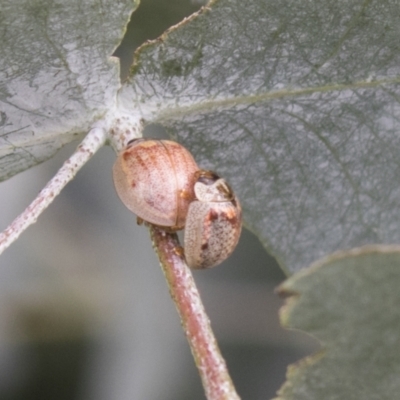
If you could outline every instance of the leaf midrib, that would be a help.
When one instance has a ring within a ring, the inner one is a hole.
[[[348,90],[376,88],[380,86],[400,83],[400,77],[368,81],[365,80],[352,83],[338,84],[333,84],[306,88],[292,89],[287,89],[262,93],[258,93],[253,95],[236,96],[210,99],[184,106],[170,107],[171,106],[161,107],[155,115],[155,119],[151,122],[160,122],[175,119],[194,114],[213,112],[217,110],[229,109],[236,106],[243,105],[248,105],[265,102],[276,99],[290,98],[326,92],[335,92]]]

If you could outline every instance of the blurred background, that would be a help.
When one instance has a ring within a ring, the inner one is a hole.
[[[84,168],[33,226],[0,257],[0,400],[7,400],[187,400],[203,400],[205,396],[175,309],[145,228],[137,226],[135,216],[127,210],[116,196],[111,177],[111,171],[115,156],[111,148],[103,148]],[[245,230],[234,255],[222,265],[212,270],[194,272],[195,277],[215,333],[241,399],[271,399],[284,381],[287,366],[318,348],[313,340],[302,333],[286,331],[279,327],[278,312],[282,302],[274,293],[274,288],[286,278],[273,259],[266,253],[256,237]],[[134,14],[123,42],[114,54],[121,59],[121,78],[126,76],[135,48],[146,40],[156,38],[166,29],[197,10],[202,5],[200,1],[178,0],[142,0],[142,4]],[[76,147],[75,143],[64,148],[51,160],[0,184],[0,230],[4,229],[31,201]],[[162,128],[155,126],[146,128],[147,137],[165,137]]]

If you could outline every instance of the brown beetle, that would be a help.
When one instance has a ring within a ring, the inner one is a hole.
[[[191,154],[182,146],[176,142],[165,140],[154,140],[138,139],[129,143],[127,147],[118,156],[113,168],[113,177],[116,190],[123,203],[140,218],[147,222],[160,226],[180,229],[184,227],[189,204],[195,199],[194,186],[195,180],[194,173],[199,169]]]

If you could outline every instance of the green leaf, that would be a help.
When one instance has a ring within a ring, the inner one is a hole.
[[[320,353],[303,360],[296,365],[289,367],[288,380],[281,390],[279,399],[281,400],[396,399],[400,390],[400,306],[400,246],[370,246],[334,255],[291,277],[280,288],[281,292],[291,295],[281,313],[282,323],[288,327],[303,330],[320,340],[323,349]]]
[[[109,58],[122,38],[130,14],[137,5],[139,0],[70,0],[66,1],[42,0],[23,1],[19,0],[0,0],[0,180],[5,179],[50,157],[64,144],[74,139],[77,135],[87,132],[93,121],[99,118],[111,107],[115,107],[115,96],[120,85],[119,78],[119,65],[116,59]]]
[[[122,106],[141,114],[148,123],[160,123],[169,128],[173,136],[186,145],[203,167],[216,170],[230,181],[242,201],[247,227],[258,235],[266,247],[290,273],[333,251],[374,243],[400,242],[400,192],[398,181],[400,174],[400,144],[398,123],[400,116],[400,48],[400,5],[399,1],[297,0],[221,0],[214,2],[197,16],[185,21],[153,43],[143,46],[136,56],[130,79],[118,94]]]

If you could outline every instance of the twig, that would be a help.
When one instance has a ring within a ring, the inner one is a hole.
[[[225,361],[221,354],[202,303],[192,275],[184,260],[177,234],[166,232],[154,226],[150,226],[151,238],[156,251],[160,259],[161,265],[169,286],[171,296],[176,306],[197,367],[199,371],[206,394],[208,400],[240,400],[228,372]]]
[[[97,150],[103,146],[107,138],[107,134],[104,128],[100,127],[94,127],[86,136],[77,149],[69,159],[65,161],[63,165],[52,179],[48,183],[29,206],[0,234],[0,254],[19,237],[21,233],[25,231],[29,226],[33,224],[44,210],[48,207],[69,181],[71,181],[83,165],[95,154]]]

